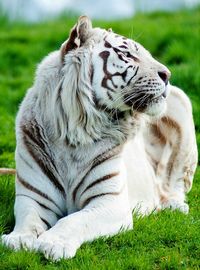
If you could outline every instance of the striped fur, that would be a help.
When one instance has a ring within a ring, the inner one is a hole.
[[[197,152],[191,106],[187,96],[179,89],[169,85],[168,81],[170,74],[169,70],[157,61],[138,43],[109,31],[92,27],[90,19],[82,16],[72,30],[69,39],[63,43],[61,49],[47,56],[38,67],[34,84],[22,102],[16,121],[16,136],[17,140],[16,157],[16,189],[15,212],[16,222],[14,231],[2,238],[5,244],[15,249],[23,248],[40,250],[47,258],[56,259],[73,257],[81,244],[101,236],[115,235],[120,229],[132,229],[132,210],[137,211],[142,214],[147,214],[153,211],[168,207],[188,213],[188,206],[185,202],[185,193],[190,190],[197,161]]]

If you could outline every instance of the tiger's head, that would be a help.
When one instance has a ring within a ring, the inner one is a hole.
[[[116,110],[119,112],[124,112],[133,111],[150,115],[159,115],[165,110],[166,104],[167,88],[170,72],[166,67],[154,59],[148,51],[138,43],[132,40],[116,34],[110,30],[105,30],[98,28],[93,28],[91,22],[87,16],[81,16],[77,23],[72,29],[68,40],[63,43],[60,51],[62,64],[63,80],[59,94],[61,98],[62,107],[68,118],[68,132],[70,132],[69,125],[78,128],[78,123],[85,127],[88,133],[93,133],[98,122],[104,122],[102,111]]]

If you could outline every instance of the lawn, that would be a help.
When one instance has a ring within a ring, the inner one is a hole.
[[[108,269],[200,269],[200,167],[198,167],[192,190],[187,197],[190,207],[190,212],[187,216],[178,212],[172,212],[168,210],[142,218],[134,217],[134,230],[106,239],[99,239],[92,243],[84,244],[79,250],[75,258],[54,263],[47,261],[42,255],[23,251],[16,253],[0,245],[0,270],[25,269]],[[67,38],[69,30],[76,19],[63,17],[57,20],[30,26],[19,23],[10,24],[4,18],[0,19],[0,156],[0,167],[15,167],[14,159],[15,141],[14,125],[16,113],[27,88],[31,86],[33,81],[35,68],[42,58],[50,52],[59,48],[62,42]],[[146,15],[140,14],[131,19],[118,22],[94,22],[94,25],[108,28],[112,27],[115,32],[134,39],[141,43],[160,61],[169,67],[172,73],[171,83],[181,87],[188,94],[192,101],[198,145],[200,148],[200,46],[200,36],[199,27],[200,9],[173,13],[157,13]],[[14,176],[0,176],[0,234],[10,232],[14,224],[13,210],[14,196]]]

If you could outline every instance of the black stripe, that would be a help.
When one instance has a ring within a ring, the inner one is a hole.
[[[117,48],[113,47],[113,49],[117,55],[120,60],[126,63],[128,63],[128,60],[124,59],[125,56],[124,56],[122,51]]]
[[[101,104],[103,105],[97,104],[98,111],[99,110],[100,110],[107,113],[110,116],[112,116],[112,120],[116,120],[118,121],[120,119],[124,119],[126,114],[126,112],[125,111],[121,111],[117,109],[111,109],[107,107],[108,106]]]
[[[33,169],[33,168],[29,162],[19,153],[18,154],[21,159],[21,161],[22,159],[24,163],[31,169]]]
[[[92,86],[94,74],[94,67],[92,63],[90,66],[90,74],[89,72],[90,82]]]
[[[82,194],[84,193],[89,189],[97,184],[98,184],[105,181],[110,179],[120,174],[118,173],[120,172],[113,172],[115,173],[108,174],[96,180],[86,187],[83,192],[82,192],[80,196],[84,195]]]
[[[24,194],[16,194],[16,196],[23,196],[33,200],[34,201],[39,205],[40,205],[40,207],[44,208],[46,210],[50,211],[56,215],[58,217],[56,218],[60,218],[63,217],[59,214],[55,212],[50,208],[44,204],[40,202],[34,198],[28,195]]]
[[[128,49],[128,47],[124,45],[120,45],[119,48],[126,49]]]
[[[99,155],[94,159],[92,165],[91,170],[95,168],[96,167],[110,158],[112,158],[121,153],[122,149],[122,146],[120,145],[115,146],[114,148],[110,149]]]
[[[48,196],[47,194],[42,192],[38,189],[33,186],[27,182],[17,173],[17,180],[27,189],[33,192],[46,199],[53,203],[59,210],[62,214],[62,211],[59,206],[55,203],[53,199]]]
[[[24,133],[25,134],[37,145],[42,149],[45,148],[45,144],[43,143],[41,135],[39,134],[38,133],[39,130],[34,128],[36,125],[35,120],[31,122],[30,122],[28,126],[24,125],[23,127],[22,125],[22,130]]]
[[[83,208],[91,202],[92,200],[97,198],[100,197],[107,195],[118,195],[122,192],[121,191],[119,192],[115,192],[103,193],[96,195],[93,196],[85,200],[82,204],[82,208]]]
[[[113,101],[113,98],[109,91],[107,91],[107,95],[110,100]],[[110,90],[110,89],[109,88],[109,90]]]
[[[52,169],[57,172],[57,169],[51,157],[45,150],[46,146],[44,142],[41,138],[42,138],[41,134],[35,134],[34,133],[33,127],[31,124],[29,128],[25,126],[22,126],[22,130],[24,134],[23,138],[24,142],[25,145],[29,153],[39,166],[43,172],[54,185],[62,194],[66,198],[66,194],[64,188],[60,183],[58,179],[53,172]],[[37,151],[35,151],[33,143],[37,146]],[[39,132],[38,127],[37,128],[37,133]],[[37,135],[37,137],[35,136],[33,135]],[[45,158],[45,163],[44,161]]]
[[[122,148],[121,144],[113,148],[108,150],[103,153],[102,153],[96,157],[93,161],[91,166],[85,175],[78,184],[73,191],[72,194],[73,201],[75,202],[76,198],[76,193],[77,195],[78,190],[80,187],[84,182],[86,178],[93,169],[106,161],[115,157],[121,152]]]
[[[48,227],[46,228],[49,229],[52,227],[49,222],[45,219],[40,217],[40,219],[41,219],[43,223],[46,223],[44,224]]]
[[[138,65],[134,74],[129,80],[127,83],[127,85],[129,85],[133,78],[137,75],[139,68],[139,67]]]
[[[136,51],[139,51],[139,49],[136,43],[134,43],[134,44]]]
[[[110,54],[110,52],[108,51],[103,51],[98,55],[102,58],[103,62],[103,70],[105,75],[101,83],[102,87],[106,88],[106,89],[111,91],[114,92],[117,87],[118,86],[114,84],[113,79],[114,76],[121,76],[124,82],[125,82],[126,76],[127,76],[127,72],[129,68],[133,68],[134,69],[132,65],[129,65],[124,72],[120,73],[121,72],[116,72],[113,74],[112,74],[107,70],[107,66],[108,58]],[[113,49],[117,54],[119,59],[125,62],[126,63],[128,63],[128,61],[124,60],[121,54],[118,53],[120,52],[122,53],[119,49],[112,47]],[[115,89],[112,88],[108,86],[108,81],[111,81],[112,84]],[[135,76],[136,76],[138,70],[136,68],[136,71],[132,78],[131,79]],[[129,80],[128,85],[130,82]],[[106,44],[108,43],[109,45],[108,41]]]
[[[67,116],[64,111],[61,100],[62,84],[64,82],[61,82],[61,86],[59,87],[56,99],[57,107],[59,107],[59,109],[61,113],[64,120],[66,126],[66,130],[68,130],[68,123]],[[56,121],[58,132],[59,136],[61,136],[61,132],[60,121],[58,120],[61,120],[57,118],[56,120],[58,121]],[[69,144],[67,141],[67,145]]]

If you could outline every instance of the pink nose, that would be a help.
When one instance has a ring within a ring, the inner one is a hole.
[[[159,71],[158,74],[161,79],[162,79],[166,86],[168,83],[169,79],[171,75],[172,74],[168,71]]]

